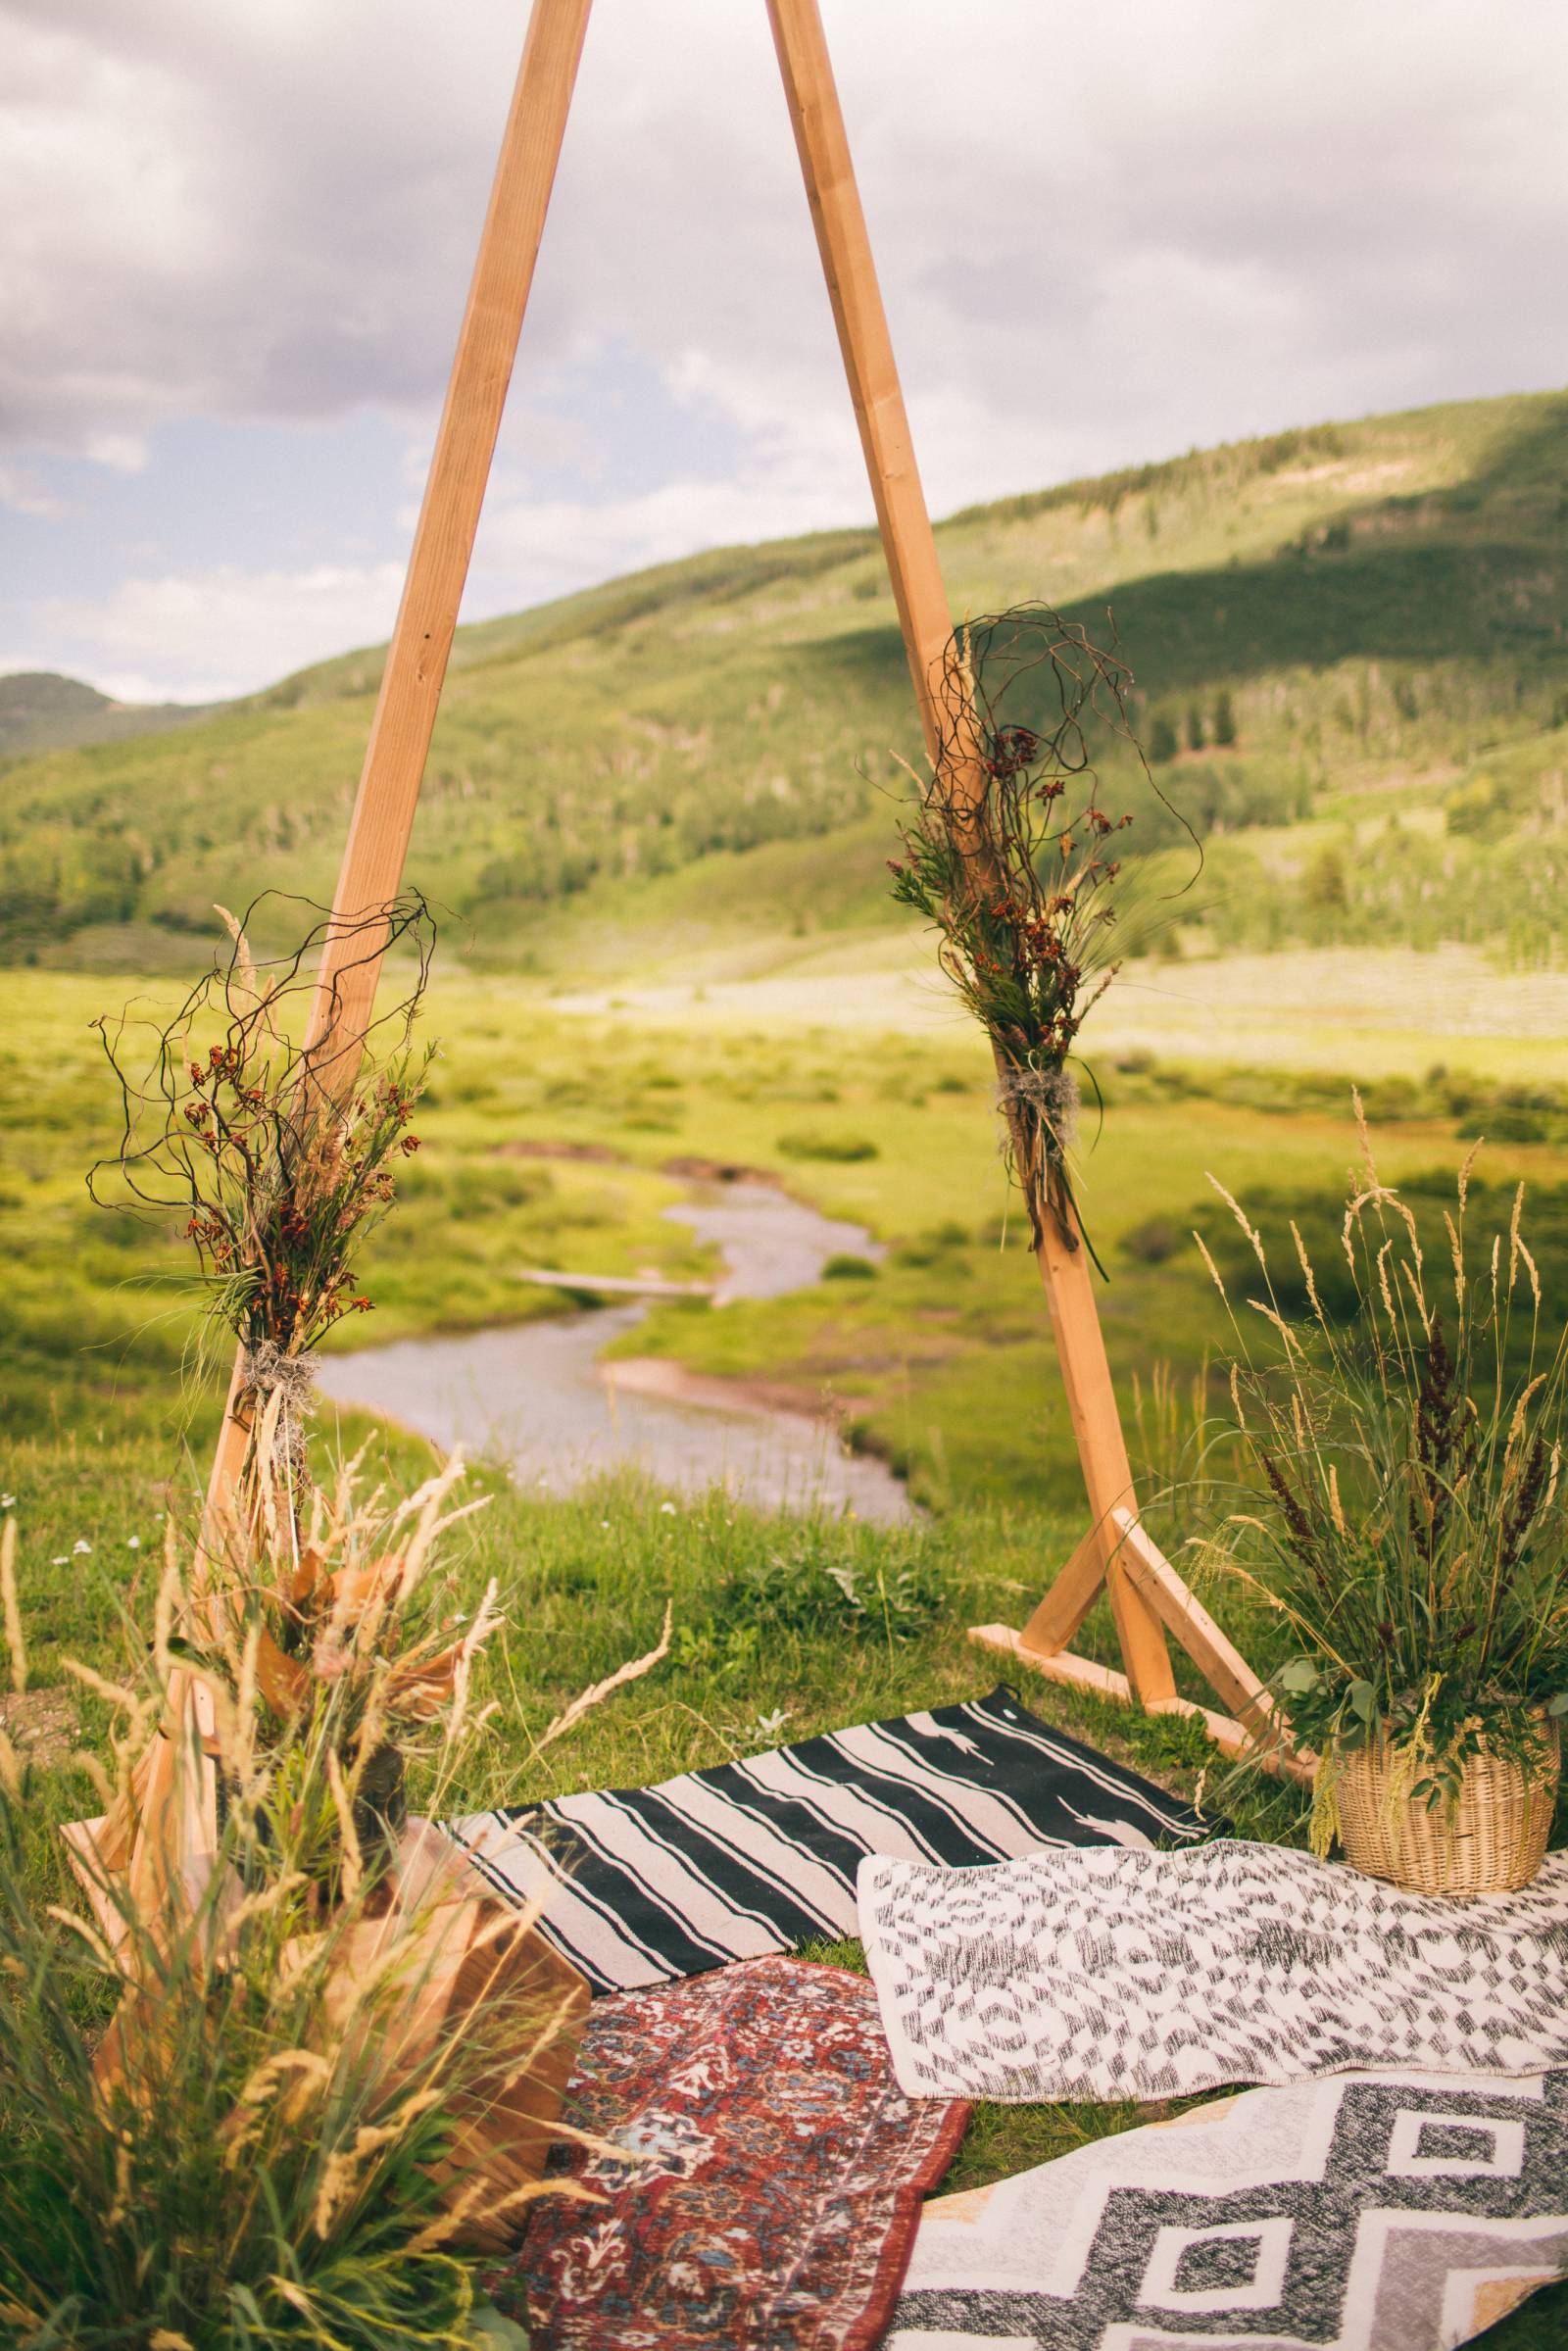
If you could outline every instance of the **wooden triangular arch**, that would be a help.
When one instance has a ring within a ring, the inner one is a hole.
[[[310,1041],[345,1092],[353,1084],[379,976],[380,955],[367,955],[363,923],[398,892],[453,636],[571,100],[591,0],[535,0],[361,778],[314,1004]],[[1201,1714],[1224,1751],[1265,1751],[1288,1769],[1303,1769],[1281,1745],[1262,1686],[1143,1529],[1084,1249],[1047,1216],[1038,1254],[1090,1506],[1091,1529],[1023,1628],[977,1627],[970,1637],[1066,1684],[1159,1710]],[[816,0],[766,1],[927,748],[940,749],[938,694],[952,623]],[[163,1875],[172,1857],[211,1836],[212,1787],[198,1793],[178,1762],[188,1739],[161,1740],[142,1798],[134,1856],[99,1848],[100,1863]],[[249,1432],[237,1366],[211,1480],[205,1542],[215,1549],[243,1462]],[[1126,1670],[1118,1675],[1067,1648],[1102,1586],[1107,1591]],[[1201,1708],[1176,1694],[1167,1633],[1196,1662],[1229,1711]],[[172,1691],[177,1719],[190,1728],[196,1692]],[[967,783],[977,795],[985,780],[976,755]]]

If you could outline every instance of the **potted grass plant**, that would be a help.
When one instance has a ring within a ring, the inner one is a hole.
[[[1325,1853],[1337,1835],[1351,1865],[1424,1892],[1469,1896],[1525,1885],[1542,1865],[1560,1771],[1560,1720],[1568,1708],[1568,1523],[1561,1484],[1568,1348],[1544,1331],[1541,1281],[1522,1227],[1523,1186],[1504,1230],[1469,1234],[1469,1155],[1440,1230],[1424,1234],[1405,1200],[1379,1180],[1358,1101],[1364,1171],[1345,1212],[1341,1244],[1348,1270],[1331,1308],[1298,1226],[1291,1224],[1306,1311],[1283,1311],[1260,1234],[1226,1193],[1263,1277],[1247,1324],[1232,1310],[1238,1345],[1230,1388],[1243,1445],[1255,1474],[1256,1505],[1232,1515],[1221,1559],[1289,1628],[1288,1650],[1272,1682],[1295,1741],[1317,1752],[1313,1847]],[[1230,1305],[1226,1284],[1205,1249],[1210,1270]]]

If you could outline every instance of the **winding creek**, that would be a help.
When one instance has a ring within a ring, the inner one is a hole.
[[[639,1302],[327,1356],[318,1367],[320,1392],[341,1404],[367,1408],[435,1441],[506,1459],[518,1485],[562,1496],[607,1471],[633,1465],[676,1492],[698,1493],[717,1483],[759,1508],[846,1509],[878,1522],[907,1519],[914,1513],[903,1484],[878,1460],[849,1452],[825,1419],[776,1406],[651,1360],[602,1364],[602,1349],[644,1318],[649,1307]],[[779,1298],[815,1282],[833,1253],[879,1257],[882,1249],[860,1227],[827,1218],[769,1184],[710,1185],[665,1213],[719,1249],[724,1269],[712,1300],[715,1311],[732,1299]]]

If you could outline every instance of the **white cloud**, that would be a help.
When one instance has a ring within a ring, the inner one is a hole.
[[[320,565],[302,571],[246,572],[235,565],[185,575],[126,579],[107,598],[48,597],[39,606],[40,628],[53,642],[96,647],[91,672],[105,690],[123,699],[214,700],[256,689],[322,657],[386,637],[402,584],[402,566],[389,563],[364,567]]]
[[[88,459],[112,471],[134,475],[145,469],[148,454],[147,441],[140,435],[126,432],[94,430],[85,436],[84,453]]]
[[[675,481],[639,496],[606,503],[519,498],[499,503],[486,516],[475,562],[475,586],[491,610],[599,583],[620,572],[662,563],[706,548],[769,539],[835,524],[864,496],[862,484],[843,479],[808,481],[791,475],[746,482]]]
[[[0,507],[16,514],[34,518],[58,519],[69,511],[65,502],[44,487],[31,469],[22,466],[0,465]]]
[[[830,0],[826,13],[890,303],[911,385],[969,394],[951,414],[1029,417],[1094,457],[1107,389],[1137,456],[1160,437],[1171,379],[1196,372],[1210,407],[1292,409],[1299,363],[1333,356],[1349,405],[1345,354],[1401,393],[1413,344],[1447,372],[1431,390],[1463,390],[1467,351],[1491,341],[1511,378],[1547,380],[1558,366],[1548,307],[1532,298],[1565,249],[1560,106],[1568,19],[1556,0],[1328,0],[1306,12],[1263,0],[1128,0],[1070,30],[1038,0],[994,0],[956,23],[950,0]],[[514,0],[472,0],[430,49],[428,12],[413,0],[337,0],[329,10],[255,0],[31,0],[11,14],[0,135],[0,276],[12,295],[0,393],[14,435],[64,446],[140,435],[171,415],[339,416],[365,401],[421,409],[439,394],[520,33]],[[666,372],[732,401],[737,421],[792,447],[843,413],[842,393],[763,12],[721,0],[602,0],[595,14],[524,348],[524,372],[612,327]],[[1220,350],[1206,343],[1207,317],[1156,299],[1162,272],[1231,277],[1244,295]],[[1134,401],[1106,318],[1137,313],[1146,288],[1169,350]],[[1296,328],[1250,347],[1249,299],[1257,292]]]
[[[1562,358],[1548,287],[1568,273],[1568,180],[1560,123],[1568,15],[1558,0],[1126,0],[1069,22],[1038,0],[822,0],[929,494],[937,509],[1255,429],[1556,380]],[[0,8],[0,450],[71,452],[129,469],[159,426],[186,418],[337,423],[369,406],[397,415],[416,451],[432,430],[523,26],[516,0],[472,0],[439,18],[412,0],[11,0]],[[597,0],[479,557],[485,601],[514,601],[709,543],[864,517],[869,507],[761,0]],[[133,579],[99,604],[100,666],[128,671],[167,654],[186,674],[255,677],[376,631],[376,594],[343,586],[296,595],[284,570],[247,576],[242,545],[218,605],[234,615],[227,635],[174,551],[168,580]],[[685,457],[622,496],[595,490],[601,450],[637,453],[636,412],[583,425],[546,410],[536,390],[550,370],[586,362],[616,336],[676,402],[712,415],[736,452],[725,481],[696,480]],[[125,643],[156,612],[159,654]],[[565,467],[581,495],[545,494]]]

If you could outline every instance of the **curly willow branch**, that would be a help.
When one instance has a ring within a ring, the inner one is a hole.
[[[276,1397],[284,1453],[298,1455],[311,1384],[301,1360],[337,1319],[371,1305],[354,1287],[352,1256],[392,1199],[394,1159],[419,1148],[407,1123],[428,1061],[411,1056],[412,1031],[426,986],[435,931],[422,897],[411,892],[351,921],[269,893],[238,922],[220,907],[232,943],[168,1022],[126,1014],[96,1023],[120,1092],[121,1135],[116,1152],[90,1170],[87,1189],[98,1203],[157,1216],[183,1213],[208,1314],[233,1332],[246,1351],[243,1384],[260,1419],[268,1399]],[[414,979],[358,1040],[338,1035],[340,993],[348,975],[390,951],[413,953]],[[247,934],[263,906],[274,922],[276,905],[303,906],[314,919],[297,949],[272,960],[254,960]],[[314,1034],[308,1029],[318,964],[330,947],[334,974]],[[350,1053],[364,1047],[352,1084]]]

